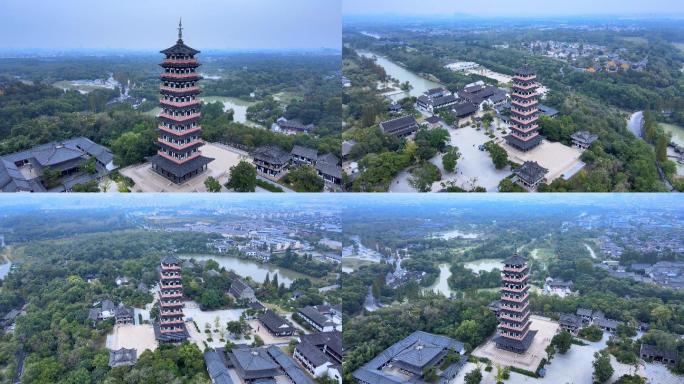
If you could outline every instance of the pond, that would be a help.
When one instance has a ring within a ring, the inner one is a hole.
[[[478,234],[474,233],[463,232],[458,229],[453,229],[453,230],[437,233],[431,236],[434,238],[438,238],[442,239],[447,240],[458,238],[465,239],[476,239],[478,236]]]
[[[473,271],[474,272],[478,272],[485,271],[490,272],[494,269],[498,269],[503,270],[503,259],[480,259],[478,260],[470,261],[464,263],[464,267]]]
[[[293,271],[281,268],[268,264],[264,264],[249,260],[241,259],[232,256],[214,255],[184,255],[180,258],[187,259],[194,259],[198,261],[215,260],[220,266],[233,271],[237,274],[243,277],[249,277],[254,281],[260,283],[264,281],[267,273],[272,280],[274,275],[278,275],[278,281],[285,284],[288,288],[294,280],[298,278],[306,278],[313,281],[315,278]]]
[[[384,57],[380,56],[368,51],[358,51],[359,55],[366,57],[376,57],[376,63],[385,69],[387,74],[401,83],[408,81],[412,86],[411,90],[407,92],[400,92],[392,95],[392,100],[398,100],[408,96],[412,96],[417,97],[423,94],[427,90],[435,88],[442,87],[443,85],[439,83],[420,76],[395,63]]]
[[[439,265],[440,274],[436,281],[429,287],[424,289],[427,291],[432,291],[443,295],[449,298],[455,291],[450,288],[448,284],[448,280],[451,275],[450,264],[445,263]]]

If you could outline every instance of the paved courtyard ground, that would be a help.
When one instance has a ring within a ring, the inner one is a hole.
[[[543,167],[549,170],[546,176],[549,183],[567,173],[571,173],[577,167],[582,164],[580,158],[583,151],[574,147],[570,147],[558,142],[550,142],[544,139],[541,144],[535,148],[527,152],[520,151],[510,146],[503,141],[499,143],[507,152],[510,160],[515,163],[521,164],[526,161],[536,161]]]
[[[531,371],[535,371],[541,361],[546,355],[545,349],[550,343],[552,338],[556,333],[559,327],[558,323],[544,317],[532,315],[531,320],[530,329],[538,331],[531,345],[524,354],[519,354],[498,349],[492,339],[474,350],[472,354],[478,357],[485,357],[491,360],[493,365],[508,366],[512,366]]]
[[[176,184],[161,176],[152,170],[150,162],[131,166],[121,169],[120,173],[133,179],[135,184],[131,192],[206,192],[206,188],[203,183],[207,177],[211,176],[219,180],[222,186],[228,181],[231,166],[237,165],[242,160],[252,161],[251,157],[246,152],[218,143],[207,143],[200,148],[204,156],[214,158],[214,161],[208,164],[208,169],[201,174],[194,177],[185,183],[181,184]]]
[[[225,346],[225,341],[219,341],[223,338],[224,340],[229,337],[226,326],[229,321],[238,321],[245,309],[232,309],[209,311],[202,311],[197,303],[193,301],[185,301],[184,313],[187,320],[194,320],[199,328],[200,332],[192,332],[191,336],[194,342],[205,342],[212,348],[221,347]],[[205,333],[205,329],[207,322],[210,326],[211,333],[209,335]],[[188,328],[194,328],[194,324],[188,323]],[[215,324],[218,317],[219,327],[217,328]],[[210,336],[213,341],[208,341]]]
[[[132,348],[136,349],[138,356],[144,351],[147,350],[153,351],[157,348],[158,344],[155,338],[153,326],[149,324],[144,324],[140,325],[115,325],[112,334],[107,336],[106,345],[108,349],[115,350],[125,348],[129,349]]]

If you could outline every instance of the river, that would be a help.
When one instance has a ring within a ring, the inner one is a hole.
[[[589,252],[591,257],[594,259],[596,259],[596,255],[593,249],[589,245],[585,243],[584,245]]]
[[[435,282],[429,287],[424,289],[427,291],[432,291],[436,293],[439,293],[447,297],[450,297],[452,293],[456,293],[448,286],[448,280],[451,275],[450,264],[446,263],[439,265],[440,272],[439,276]]]
[[[659,126],[667,133],[671,133],[671,142],[673,142],[680,147],[684,147],[684,127],[677,125],[665,123],[659,123]],[[677,162],[674,157],[676,155],[673,148],[669,147],[668,150],[668,156],[670,156],[670,159],[677,163],[677,174],[680,176],[684,176],[684,165]]]
[[[10,262],[5,262],[2,264],[0,264],[0,280],[4,280],[4,279],[9,273],[11,269],[12,263]]]
[[[387,74],[401,83],[408,81],[412,86],[412,90],[408,91],[393,93],[391,96],[393,100],[398,100],[408,96],[412,96],[417,97],[421,95],[426,91],[434,88],[443,87],[443,85],[439,83],[420,76],[395,63],[384,57],[368,51],[358,51],[359,55],[366,57],[375,57],[377,64],[384,68]]]
[[[640,138],[642,135],[642,130],[644,121],[643,120],[643,111],[638,111],[631,115],[627,124],[627,127],[635,136]]]
[[[198,261],[209,260],[215,260],[220,266],[233,271],[243,277],[249,277],[254,281],[260,283],[264,281],[267,273],[272,280],[274,275],[278,275],[278,281],[285,284],[288,288],[294,280],[298,278],[306,278],[313,281],[315,278],[293,271],[277,267],[270,264],[260,263],[253,261],[230,256],[216,255],[185,255],[180,257],[184,259],[194,259]]]

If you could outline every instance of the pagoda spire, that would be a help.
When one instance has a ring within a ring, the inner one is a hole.
[[[182,29],[183,31],[182,22],[182,18],[179,18],[178,33],[178,40],[181,41],[182,41]]]

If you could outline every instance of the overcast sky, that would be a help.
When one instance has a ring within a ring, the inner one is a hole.
[[[0,49],[24,49],[33,48],[66,49],[152,49],[157,51],[173,44],[177,37],[178,17],[183,16],[184,39],[188,45],[201,50],[214,49],[294,49],[341,48],[341,0],[111,0],[107,1],[91,0],[0,0],[2,19],[0,26]]]
[[[495,16],[548,15],[637,14],[651,14],[658,13],[663,14],[684,13],[684,1],[678,0],[568,0],[564,1],[546,0],[370,0],[343,0],[343,13],[351,15],[358,14],[445,14],[462,13],[486,16]]]

